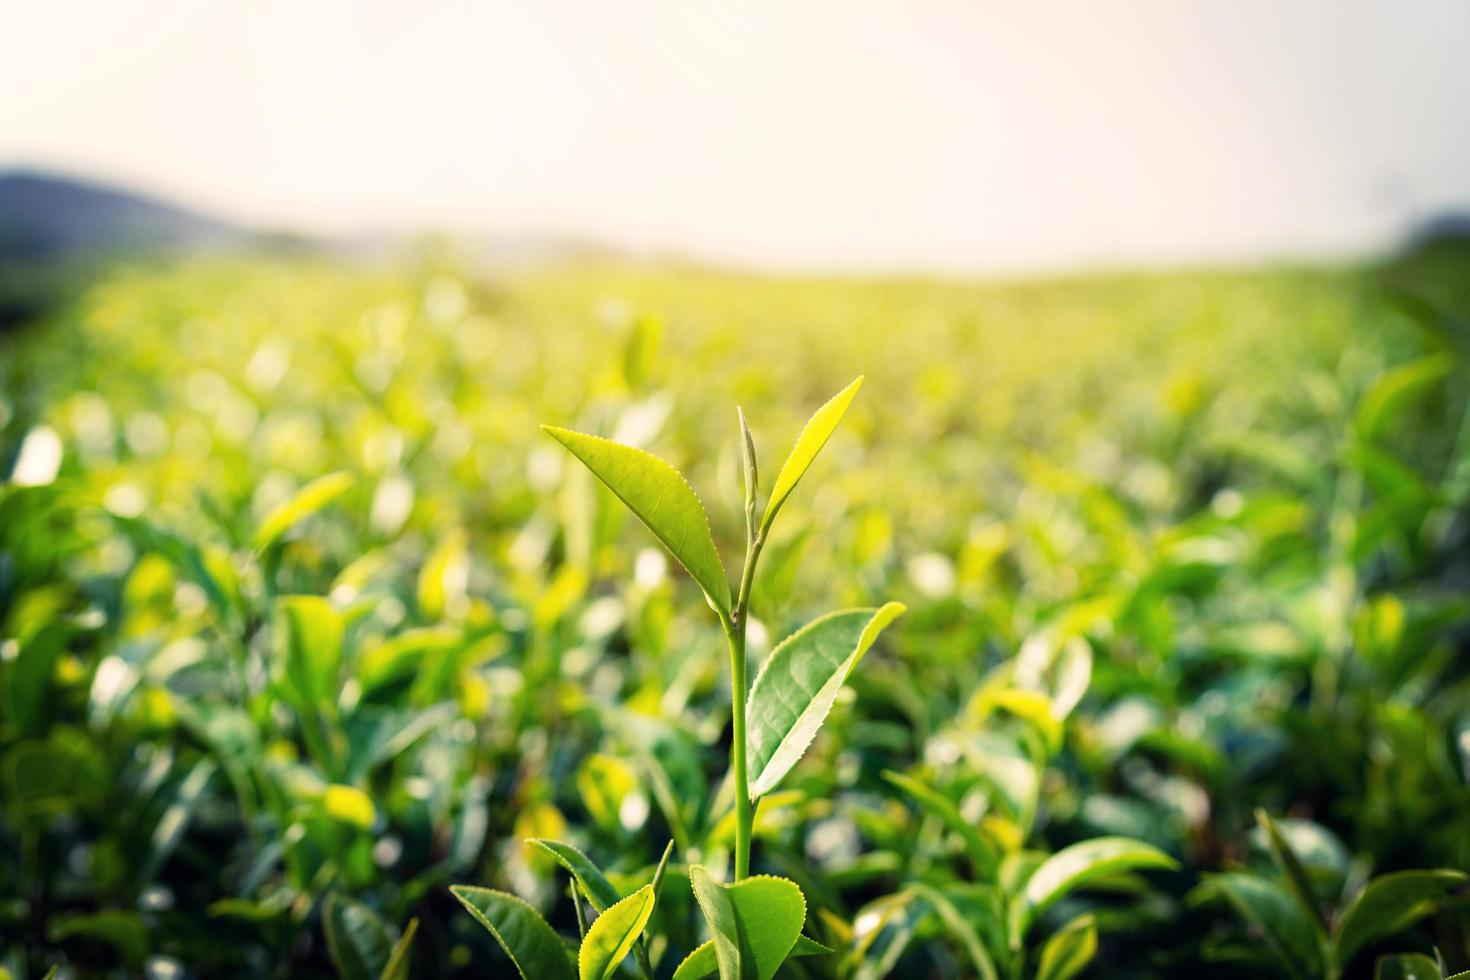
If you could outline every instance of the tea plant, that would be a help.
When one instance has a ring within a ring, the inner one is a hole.
[[[816,619],[774,647],[752,686],[747,678],[747,625],[757,564],[778,513],[836,429],[863,381],[860,376],[821,407],[805,426],[779,472],[759,519],[759,470],[754,441],[742,411],[738,411],[744,481],[745,555],[738,589],[732,593],[701,502],[679,471],[648,453],[600,437],[544,426],[633,512],[695,580],[718,619],[728,645],[731,698],[730,784],[734,795],[734,858],[730,885],[697,863],[687,869],[693,894],[708,923],[711,939],[689,954],[674,976],[694,979],[718,970],[724,979],[754,976],[767,980],[787,957],[831,951],[801,935],[807,906],[799,887],[789,879],[764,875],[750,878],[752,838],[756,809],[794,767],[810,745],[857,663],[904,607],[893,601],[880,608],[842,610]],[[578,967],[581,980],[608,978],[641,939],[655,905],[672,842],[650,884],[621,899],[587,858],[563,843],[540,841],[571,873],[580,927],[582,899],[599,914],[582,936]],[[571,975],[549,926],[514,897],[484,889],[457,887],[454,894],[491,930],[525,977]],[[646,942],[639,945],[639,965],[652,980]],[[523,945],[517,936],[525,932],[537,938]],[[529,918],[530,925],[508,925]]]
[[[114,271],[33,329],[0,337],[0,963],[12,975],[344,978],[513,974],[499,943],[448,889],[452,882],[508,940],[554,951],[549,968],[632,975],[717,974],[733,943],[751,969],[796,978],[991,977],[1435,976],[1469,968],[1470,770],[1470,606],[1469,263],[1440,255],[1388,266],[1121,275],[1023,283],[800,281],[600,263],[481,279],[440,264],[371,270],[304,258]],[[884,365],[841,419],[861,444],[821,484],[744,480],[745,427],[725,425],[727,404],[797,433],[811,403],[870,363]],[[549,417],[662,453],[702,488],[708,513],[682,482],[589,436],[563,435],[633,488],[662,493],[654,532],[691,574],[680,575],[608,487],[533,424]],[[895,606],[817,617],[876,595],[908,607],[855,670],[846,661]],[[1255,812],[1267,812],[1313,890],[1308,893]]]

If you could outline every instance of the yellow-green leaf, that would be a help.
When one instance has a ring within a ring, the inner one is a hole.
[[[690,879],[695,897],[710,927],[721,980],[769,980],[796,944],[805,920],[806,906],[800,888],[788,879],[758,875],[728,886],[716,881],[703,866],[696,865],[690,868]]]
[[[1083,971],[1095,956],[1098,944],[1098,937],[1095,918],[1091,915],[1083,915],[1071,921],[1048,939],[1042,949],[1035,980],[1069,980]]]
[[[264,550],[273,544],[292,527],[305,518],[317,512],[347,492],[353,485],[353,477],[347,472],[336,472],[313,480],[288,499],[270,511],[258,528],[254,540],[255,549]]]
[[[344,627],[341,616],[326,598],[312,595],[282,596],[277,602],[277,651],[278,663],[289,690],[298,702],[298,706],[315,711],[321,703],[336,699],[341,662]]]
[[[379,977],[379,980],[410,980],[412,960],[411,951],[418,927],[418,918],[412,918],[402,935],[394,947],[388,961]]]
[[[629,953],[646,926],[656,903],[652,884],[644,886],[611,906],[593,922],[582,943],[579,954],[579,980],[608,980]]]
[[[376,817],[376,811],[372,799],[363,791],[351,786],[336,784],[327,787],[323,794],[322,801],[323,811],[335,820],[365,829],[371,829]]]
[[[732,608],[728,581],[701,502],[682,475],[675,468],[647,452],[602,438],[551,426],[541,426],[589,468],[645,524],[697,582],[715,608],[728,617]]]
[[[713,940],[708,940],[699,946],[681,962],[673,975],[672,980],[699,980],[717,972],[718,964]],[[798,935],[796,942],[788,954],[787,959],[833,953],[832,949],[804,935]]]
[[[864,380],[864,376],[859,376],[816,411],[804,427],[777,476],[762,521],[762,530],[768,529],[779,510],[836,429]]]

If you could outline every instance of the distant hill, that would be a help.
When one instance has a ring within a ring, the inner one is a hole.
[[[76,257],[123,253],[211,249],[239,244],[251,236],[234,225],[143,195],[90,182],[27,171],[0,173],[0,262],[52,261]]]

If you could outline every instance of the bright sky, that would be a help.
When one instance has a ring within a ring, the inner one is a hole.
[[[563,0],[371,2],[146,0],[0,0],[0,165],[41,165],[130,183],[250,222],[332,231],[423,228],[560,232],[768,266],[963,271],[1353,252],[1388,244],[1413,221],[1470,199],[1470,5],[1464,0],[1124,0],[1035,3],[923,0]]]

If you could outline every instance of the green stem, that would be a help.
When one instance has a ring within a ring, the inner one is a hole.
[[[751,798],[747,765],[746,705],[749,687],[747,677],[746,648],[746,630],[749,602],[756,564],[764,542],[762,534],[752,535],[748,544],[740,587],[734,611],[726,630],[730,650],[732,697],[732,727],[731,766],[734,776],[736,796],[736,834],[734,880],[738,882],[749,875],[751,846],[756,800]]]
[[[753,821],[753,805],[750,797],[747,767],[746,716],[747,685],[744,626],[742,621],[738,621],[728,636],[731,661],[732,696],[732,770],[734,774],[736,797],[736,844],[734,878],[738,882],[748,875]]]

